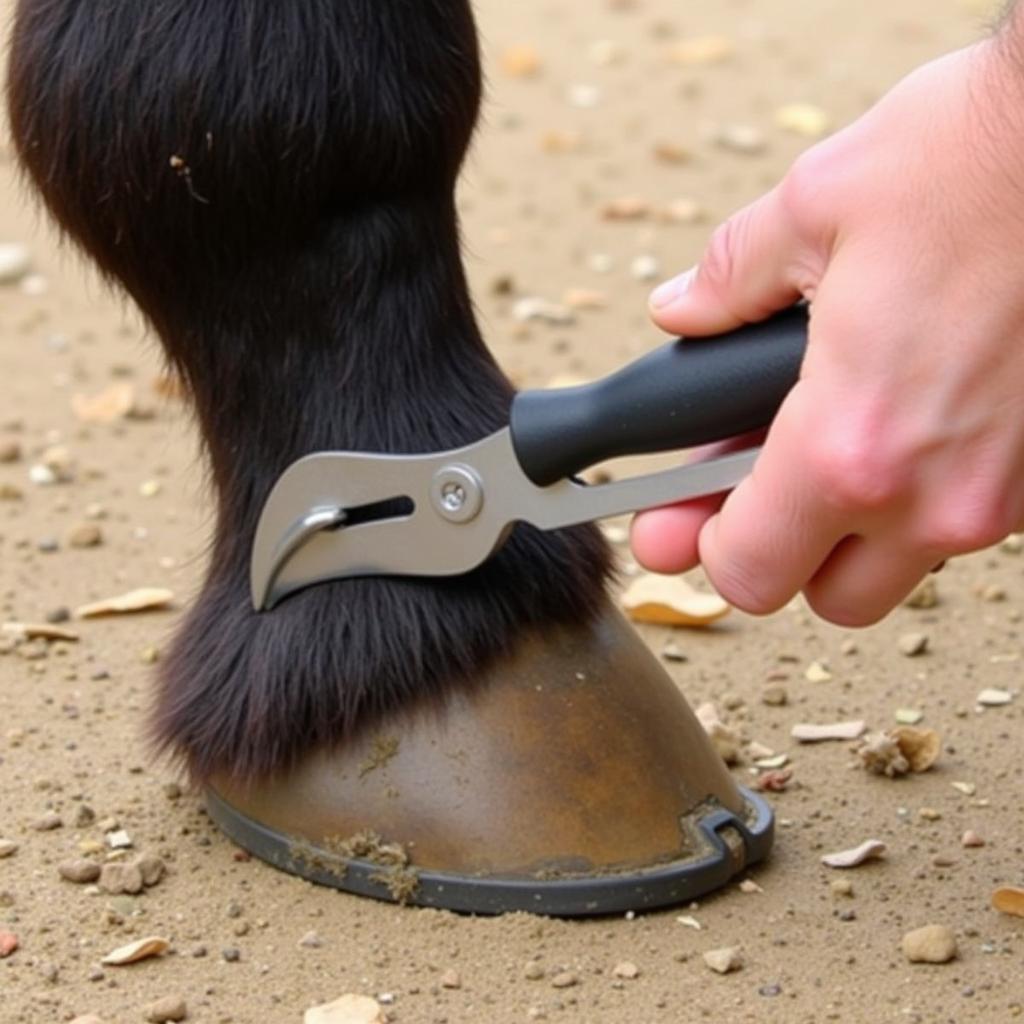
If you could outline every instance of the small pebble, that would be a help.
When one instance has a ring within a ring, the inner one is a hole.
[[[18,937],[13,933],[0,929],[0,959],[4,959],[10,956],[18,949],[19,943]]]
[[[15,243],[0,243],[0,284],[16,283],[28,273],[30,265],[30,258],[28,250],[22,245]]]
[[[95,882],[101,876],[101,867],[93,861],[81,858],[61,863],[58,868],[58,872],[61,878],[77,884],[87,884]]]
[[[898,646],[901,653],[907,657],[916,657],[921,655],[927,651],[929,643],[929,638],[927,634],[916,632],[901,635],[898,642]]]
[[[937,582],[933,576],[929,576],[919,583],[903,602],[905,607],[920,610],[932,609],[939,604],[939,598]]]
[[[68,543],[71,548],[84,549],[96,547],[103,543],[103,535],[100,527],[93,523],[86,523],[75,527],[68,535]]]
[[[163,998],[147,1006],[144,1012],[145,1020],[154,1024],[164,1024],[164,1022],[177,1022],[185,1020],[187,1016],[187,1005],[183,998],[175,996]]]
[[[784,686],[777,684],[773,684],[766,687],[761,694],[761,699],[762,703],[768,706],[776,707],[785,706],[788,702],[788,692]]]
[[[839,898],[852,898],[854,894],[854,887],[852,882],[847,879],[835,879],[830,884],[830,890],[833,896]]]
[[[1013,700],[1013,694],[1006,690],[993,688],[982,689],[977,696],[976,701],[979,705],[993,707],[1009,705]]]
[[[629,980],[633,980],[639,977],[640,971],[637,965],[630,961],[624,961],[617,964],[613,969],[613,975],[617,978]]]
[[[63,821],[60,815],[52,811],[47,813],[32,823],[32,828],[40,832],[56,830],[63,826]]]
[[[928,925],[905,934],[902,941],[902,951],[910,963],[925,963],[940,964],[949,962],[957,956],[957,945],[955,936],[951,929],[942,925]]]
[[[455,969],[450,969],[443,972],[440,979],[440,983],[443,988],[453,990],[462,988],[462,982],[460,974]]]
[[[227,947],[222,950],[222,956],[225,961],[231,963],[238,962],[241,958],[241,953],[239,949],[235,947]]]
[[[4,440],[0,442],[0,463],[12,463],[18,461],[21,457],[21,447],[19,443],[15,441]]]
[[[738,949],[734,947],[726,947],[708,951],[703,954],[703,959],[706,966],[715,972],[724,975],[739,970],[743,964],[742,958]]]
[[[570,971],[563,971],[555,975],[551,980],[552,987],[561,989],[576,986],[579,980],[576,974]]]
[[[99,882],[101,888],[110,895],[128,894],[133,895],[143,892],[144,882],[142,873],[137,863],[111,862],[102,866]]]
[[[544,979],[545,972],[541,964],[536,961],[530,961],[524,970],[523,976],[527,980],[535,981]]]
[[[323,944],[322,940],[318,933],[314,930],[308,932],[300,938],[298,945],[305,948],[321,948]]]
[[[8,839],[0,838],[0,859],[4,859],[12,856],[18,851],[18,845],[15,841]]]
[[[961,845],[965,848],[979,848],[985,846],[985,840],[979,834],[972,830],[968,830],[963,833],[961,840]]]

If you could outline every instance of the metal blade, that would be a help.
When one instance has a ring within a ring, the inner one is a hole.
[[[521,521],[548,530],[729,490],[748,474],[758,454],[757,449],[608,484],[591,486],[569,479],[541,488],[526,478],[517,461],[510,432],[507,428],[462,449],[424,455],[397,455],[345,452],[316,453],[293,464],[277,482],[263,510],[254,542],[251,572],[252,599],[255,608],[269,608],[293,591],[330,579],[378,575],[445,576],[466,573],[484,561],[502,544],[512,524]],[[412,513],[345,526],[345,511],[407,495],[413,501]]]

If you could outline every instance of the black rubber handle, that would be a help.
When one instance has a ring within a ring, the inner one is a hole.
[[[786,395],[797,381],[807,341],[808,309],[800,304],[768,320],[718,337],[675,341],[643,357],[606,378],[585,386],[521,392],[511,407],[511,433],[516,454],[524,472],[535,483],[543,487],[608,458],[685,448],[720,440],[769,425]]]

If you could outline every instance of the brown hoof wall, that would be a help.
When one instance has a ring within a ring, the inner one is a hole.
[[[676,904],[704,895],[768,854],[773,836],[773,813],[762,799],[737,787],[674,683],[626,622],[612,609],[591,627],[556,631],[524,641],[516,655],[495,666],[475,689],[452,695],[444,706],[413,708],[337,751],[313,754],[292,774],[252,788],[216,778],[206,792],[210,816],[241,846],[285,871],[361,895],[472,913],[530,912],[557,915],[609,914]]]

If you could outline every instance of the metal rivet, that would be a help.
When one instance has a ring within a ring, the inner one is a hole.
[[[483,488],[478,476],[472,468],[458,463],[441,468],[434,476],[431,487],[431,496],[434,507],[442,517],[452,522],[463,523],[472,520],[479,512],[483,503]]]

